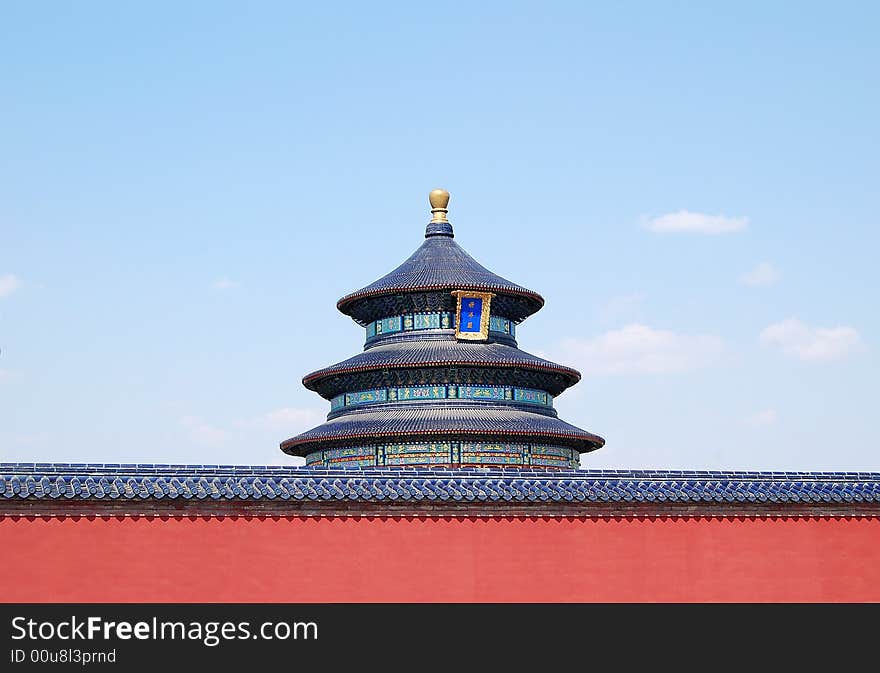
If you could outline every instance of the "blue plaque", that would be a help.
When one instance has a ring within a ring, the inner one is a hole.
[[[456,323],[456,335],[457,339],[485,341],[488,337],[491,299],[495,296],[491,293],[462,290],[457,290],[452,293],[457,299]]]
[[[461,307],[459,315],[459,331],[463,332],[476,333],[480,332],[482,308],[483,302],[482,298],[463,295],[461,299]]]

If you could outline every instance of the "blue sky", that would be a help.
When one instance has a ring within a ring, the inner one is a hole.
[[[520,347],[581,369],[584,380],[555,401],[561,417],[606,437],[607,447],[583,459],[586,467],[880,470],[877,385],[880,107],[880,11],[875,3],[552,3],[335,4],[325,3],[14,3],[0,7],[0,460],[140,462],[289,463],[277,443],[321,421],[329,405],[300,385],[302,375],[358,352],[364,331],[334,309],[337,298],[390,271],[420,244],[429,215],[426,194],[434,187],[448,188],[457,241],[491,270],[544,294],[548,304],[518,329]]]

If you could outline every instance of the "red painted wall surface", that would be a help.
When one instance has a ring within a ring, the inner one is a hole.
[[[880,601],[880,518],[798,519],[545,519],[189,518],[27,519],[0,516],[0,544],[3,550],[0,596],[3,601],[146,602],[529,601]]]

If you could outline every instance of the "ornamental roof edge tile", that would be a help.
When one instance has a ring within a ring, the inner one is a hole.
[[[410,489],[417,488],[423,501],[440,503],[455,500],[490,503],[512,500],[550,505],[575,502],[592,503],[695,504],[720,507],[726,504],[774,503],[783,508],[807,504],[844,508],[866,508],[880,516],[880,472],[768,472],[633,470],[568,470],[476,468],[417,469],[409,468],[310,468],[290,466],[247,466],[78,464],[62,463],[0,463],[0,502],[56,500],[145,502],[177,499],[202,501],[299,500],[309,497],[303,489],[316,494],[315,504],[346,499],[355,502],[379,502],[391,497],[407,503],[415,500]]]

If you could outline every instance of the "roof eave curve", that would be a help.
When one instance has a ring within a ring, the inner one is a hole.
[[[502,433],[482,430],[457,429],[453,430],[425,429],[427,430],[384,431],[353,433],[344,436],[329,438],[296,436],[288,439],[280,444],[281,450],[290,455],[302,456],[306,451],[293,452],[292,450],[302,446],[323,444],[351,445],[354,441],[367,440],[398,439],[411,436],[426,437],[487,436],[508,436],[546,440],[559,440],[575,443],[580,454],[598,450],[606,444],[604,438],[588,433],[581,434],[545,431],[541,432],[521,430],[506,430]]]
[[[498,295],[526,301],[527,307],[519,317],[518,321],[538,311],[544,304],[544,299],[537,293],[492,272],[478,262],[450,236],[428,235],[422,244],[399,266],[366,286],[344,296],[337,301],[337,309],[357,320],[362,319],[368,311],[359,310],[360,303],[375,298],[459,289],[464,290],[490,291]]]
[[[506,286],[500,286],[495,284],[465,283],[456,284],[446,283],[416,286],[382,288],[374,290],[362,289],[341,298],[337,301],[336,307],[339,311],[347,315],[352,315],[346,309],[358,300],[407,293],[432,292],[450,290],[494,291],[501,294],[525,298],[531,300],[535,303],[534,313],[539,310],[545,305],[545,300],[539,293],[526,289],[517,289]]]
[[[566,377],[569,381],[566,387],[570,387],[578,383],[581,379],[581,374],[577,370],[560,365],[555,367],[533,363],[502,363],[491,361],[463,361],[438,361],[430,361],[395,364],[394,369],[432,368],[451,367],[495,367],[507,369],[518,369],[528,371],[539,371],[548,372]],[[335,368],[331,367],[316,371],[303,377],[302,384],[311,391],[317,392],[315,383],[328,377],[371,371],[381,371],[389,369],[389,365],[363,365],[357,366]]]

